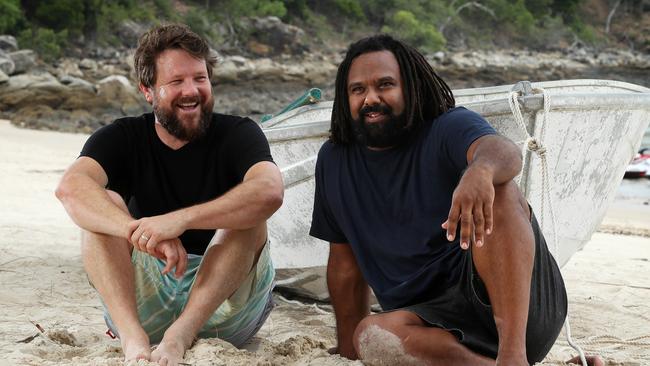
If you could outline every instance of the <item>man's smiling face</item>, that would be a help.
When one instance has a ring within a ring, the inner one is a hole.
[[[391,147],[399,143],[406,133],[404,115],[405,104],[399,65],[393,53],[389,51],[376,51],[363,54],[353,60],[350,67],[347,83],[348,100],[355,133],[359,142],[371,148],[386,148]]]

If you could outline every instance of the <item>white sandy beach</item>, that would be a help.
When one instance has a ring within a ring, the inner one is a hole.
[[[120,342],[106,336],[100,303],[95,291],[89,286],[81,264],[78,231],[54,196],[53,191],[63,171],[76,157],[87,135],[19,129],[0,119],[0,284],[0,365],[122,365]],[[650,365],[650,204],[650,179],[633,183],[637,192],[647,192],[645,197],[621,194],[613,204],[603,224],[603,232],[596,233],[583,251],[576,253],[562,271],[568,288],[573,339],[588,352],[601,354],[608,365]],[[289,303],[277,298],[278,305],[252,343],[241,351],[216,339],[200,340],[186,355],[186,363],[194,365],[362,365],[327,353],[334,344],[335,331],[333,314],[314,307]],[[562,334],[543,365],[560,365],[575,354]]]

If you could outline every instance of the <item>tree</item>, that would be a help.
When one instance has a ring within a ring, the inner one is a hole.
[[[84,13],[79,9],[84,9],[84,0],[59,0],[51,2],[41,2],[37,5],[35,15],[35,20],[42,25],[55,31],[67,30],[71,36],[76,36],[82,34],[82,30],[84,25]]]
[[[19,0],[0,0],[0,34],[11,31],[22,18]]]
[[[433,25],[427,22],[420,22],[412,12],[405,10],[399,10],[391,17],[387,25],[382,28],[382,32],[390,33],[399,38],[416,47],[420,47],[427,51],[435,51],[441,49],[445,46],[446,41],[442,35],[437,31]]]

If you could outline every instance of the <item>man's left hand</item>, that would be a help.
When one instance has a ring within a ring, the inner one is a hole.
[[[470,166],[462,177],[452,196],[452,203],[448,218],[442,225],[442,228],[447,230],[447,239],[452,242],[455,238],[459,220],[461,226],[460,235],[460,244],[462,249],[468,249],[473,235],[477,247],[481,247],[485,241],[485,235],[489,235],[492,231],[493,217],[492,211],[495,194],[492,175],[489,171],[478,166],[474,167]]]
[[[186,229],[182,221],[174,211],[167,214],[156,216],[142,218],[131,223],[129,228],[132,232],[130,240],[134,247],[138,250],[155,256],[156,252],[156,246],[162,241],[178,238]]]

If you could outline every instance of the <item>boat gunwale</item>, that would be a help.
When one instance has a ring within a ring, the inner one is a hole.
[[[648,93],[599,93],[549,94],[552,112],[564,111],[621,109],[623,107],[630,109],[645,109],[650,110],[650,92]],[[278,142],[323,136],[328,136],[330,125],[329,119],[282,126],[263,128],[269,142]],[[464,103],[460,105],[487,117],[511,114],[508,98],[495,99]],[[523,114],[536,113],[543,109],[543,94],[538,94],[518,97]],[[313,106],[306,106],[292,111],[292,115],[299,114],[303,108],[313,108]]]

